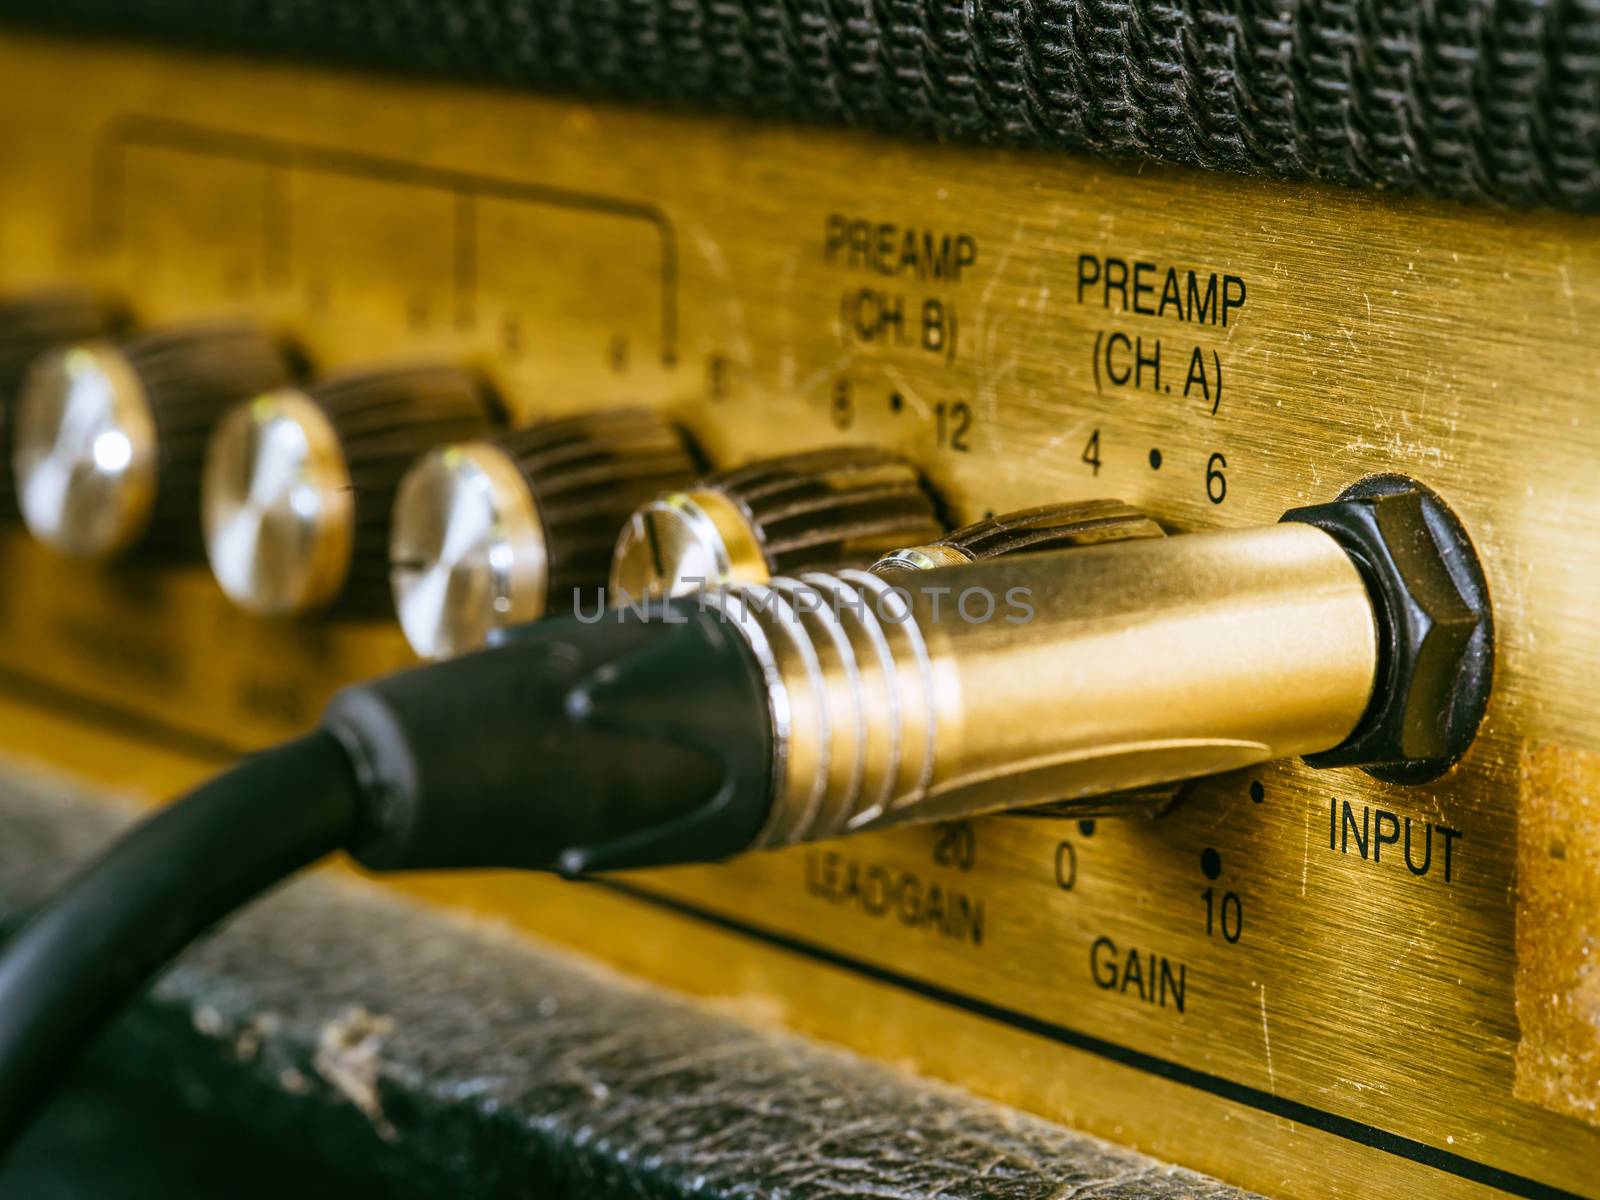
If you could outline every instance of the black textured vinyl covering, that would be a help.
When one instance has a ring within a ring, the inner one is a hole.
[[[605,1200],[959,1200],[1254,1200],[1248,1194],[1192,1173],[782,1033],[760,1030],[483,924],[460,921],[344,880],[311,876],[280,890],[194,949],[103,1037],[68,1093],[0,1167],[0,1200],[152,1200],[166,1196],[422,1197]],[[114,838],[128,815],[61,784],[0,769],[0,936],[80,862]],[[228,1183],[229,1155],[241,1177]]]
[[[857,125],[917,136],[1143,157],[1226,170],[1418,190],[1442,196],[1589,211],[1600,209],[1600,0],[0,0],[0,16],[63,28],[144,35],[256,52],[356,63],[566,92]]]

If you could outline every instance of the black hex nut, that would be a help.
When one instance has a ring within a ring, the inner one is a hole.
[[[1487,583],[1473,547],[1458,519],[1437,495],[1419,483],[1399,475],[1379,475],[1362,480],[1328,504],[1292,510],[1280,519],[1312,524],[1336,539],[1359,567],[1371,591],[1378,625],[1379,658],[1372,702],[1354,732],[1342,745],[1305,759],[1313,768],[1359,765],[1384,781],[1411,784],[1432,780],[1456,763],[1472,742],[1486,708],[1492,683],[1494,650],[1493,624]]]

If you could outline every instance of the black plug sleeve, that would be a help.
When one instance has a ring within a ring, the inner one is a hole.
[[[725,858],[750,846],[768,815],[773,767],[771,723],[761,669],[735,630],[691,602],[671,602],[645,610],[614,609],[593,623],[558,617],[506,632],[488,650],[344,689],[330,702],[323,725],[345,745],[366,800],[363,821],[350,850],[373,869],[514,868],[578,872]]]
[[[512,632],[489,651],[347,689],[335,697],[318,732],[245,761],[137,827],[37,913],[0,954],[0,1153],[48,1094],[66,1062],[167,961],[212,924],[291,873],[343,846],[374,869],[507,867],[583,871],[722,858],[749,847],[767,818],[772,784],[772,734],[764,675],[736,630],[691,604],[670,604],[645,611],[618,610],[590,623],[558,618]]]

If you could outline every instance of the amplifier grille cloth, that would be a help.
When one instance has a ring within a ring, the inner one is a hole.
[[[508,83],[549,90],[858,125],[900,134],[1151,158],[1212,168],[1586,211],[1600,210],[1600,0],[918,0],[0,0],[0,18]]]

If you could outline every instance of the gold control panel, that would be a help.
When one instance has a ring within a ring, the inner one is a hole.
[[[1410,475],[1442,495],[1470,530],[1492,589],[1497,635],[1495,692],[1476,744],[1448,776],[1416,788],[1291,763],[1194,783],[1162,817],[998,818],[903,830],[581,886],[506,874],[417,878],[404,887],[496,916],[640,974],[1278,1197],[1600,1197],[1600,649],[1593,536],[1600,523],[1600,225],[1588,221],[1051,156],[960,150],[810,129],[638,111],[256,63],[7,35],[0,43],[0,291],[89,283],[123,299],[143,326],[250,317],[295,340],[320,375],[423,360],[484,371],[518,422],[642,404],[683,424],[713,467],[842,443],[892,449],[922,469],[953,524],[1049,502],[1115,498],[1177,532],[1262,525],[1376,472]],[[153,798],[245,751],[305,729],[337,685],[414,661],[392,618],[255,618],[233,607],[202,565],[83,564],[44,550],[13,522],[0,538],[0,746]]]

